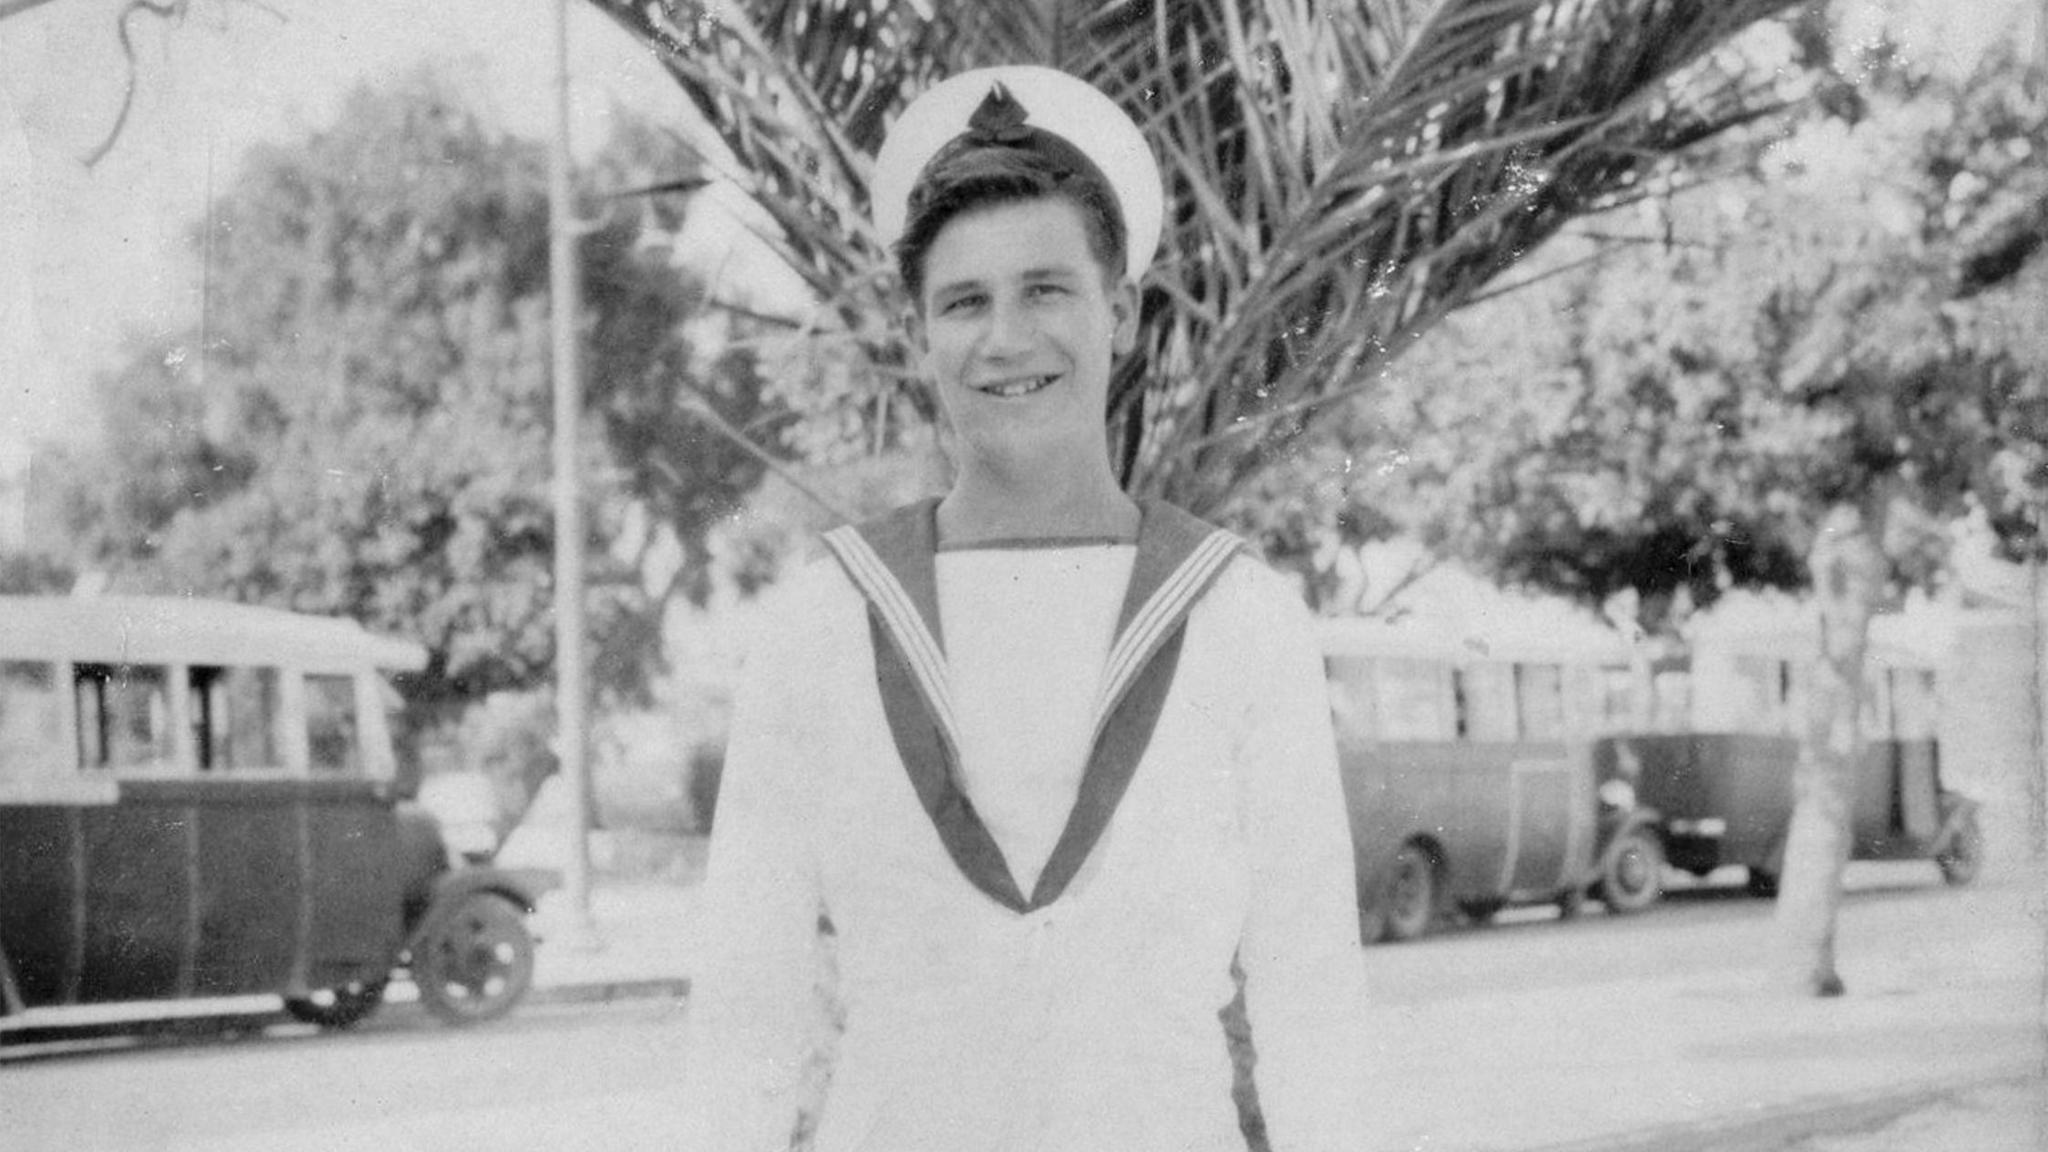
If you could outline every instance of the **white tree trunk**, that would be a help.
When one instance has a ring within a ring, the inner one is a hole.
[[[1886,568],[1875,519],[1850,504],[1830,508],[1809,556],[1819,640],[1809,676],[1794,783],[1795,804],[1781,875],[1775,916],[1780,953],[1775,974],[1783,988],[1802,995],[1833,996],[1845,991],[1836,963],[1835,942],[1843,872],[1850,855],[1856,776],[1867,743],[1859,722],[1869,624],[1883,591]]]

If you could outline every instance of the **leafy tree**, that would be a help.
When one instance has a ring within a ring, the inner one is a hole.
[[[1346,495],[1416,518],[1439,543],[1511,582],[1539,585],[1597,603],[1624,589],[1641,592],[1653,625],[1736,586],[1799,588],[1813,594],[1822,635],[1795,782],[1798,806],[1779,890],[1785,984],[1823,994],[1841,991],[1832,942],[1860,743],[1857,715],[1870,616],[1906,589],[1936,582],[1946,548],[1938,525],[1975,507],[1987,512],[2008,555],[2041,556],[2048,502],[2048,344],[2040,330],[2040,302],[2048,293],[2048,181],[2038,163],[2048,145],[2048,88],[2041,71],[2002,47],[1960,81],[1926,74],[1881,51],[1861,63],[1859,80],[1763,155],[1747,179],[1679,198],[1663,210],[1666,241],[1634,246],[1454,320],[1413,362],[1404,401],[1373,413],[1395,442],[1415,446],[1394,485],[1353,484]]]
[[[245,448],[207,434],[204,399],[193,385],[185,345],[133,347],[124,366],[94,382],[100,396],[101,444],[57,444],[46,453],[54,491],[45,497],[53,504],[52,518],[64,526],[69,555],[82,565],[113,569],[148,563],[163,546],[162,532],[182,510],[206,508],[248,483],[256,465]]]
[[[546,177],[542,148],[497,132],[422,72],[385,91],[357,90],[336,123],[300,143],[255,152],[193,239],[208,263],[206,320],[174,347],[139,349],[129,368],[101,380],[108,423],[102,452],[72,473],[65,517],[79,529],[83,558],[116,570],[125,582],[348,616],[426,642],[432,663],[407,689],[417,704],[447,707],[547,679],[553,647]],[[698,291],[655,251],[637,246],[638,216],[617,210],[599,219],[583,244],[591,341],[586,459],[593,460],[589,552],[595,658],[604,687],[633,693],[654,661],[662,601],[702,583],[702,533],[758,479],[760,466],[678,421],[684,398],[741,425],[761,418],[759,390],[743,355],[701,364],[684,329],[701,305]],[[686,550],[675,575],[650,587],[638,562],[655,532],[640,531],[638,552],[615,548],[633,506]],[[623,137],[607,162],[618,170],[675,166],[657,135]]]
[[[60,562],[45,554],[37,552],[0,552],[0,595],[28,595],[61,593],[73,583],[74,574]]]
[[[1132,490],[1167,496],[1198,512],[1249,517],[1246,483],[1308,439],[1318,413],[1362,389],[1415,338],[1579,212],[1625,201],[1657,185],[1672,156],[1775,107],[1780,95],[1720,44],[1793,0],[1678,3],[1667,0],[1376,0],[1361,4],[1220,0],[944,5],[898,0],[819,4],[590,1],[651,47],[712,126],[730,175],[764,212],[764,234],[822,302],[806,329],[861,352],[868,370],[840,394],[857,427],[931,414],[906,376],[899,293],[864,210],[870,161],[891,115],[932,80],[975,65],[1033,61],[1057,65],[1096,82],[1138,119],[1164,162],[1173,206],[1161,261],[1146,278],[1140,347],[1113,382],[1107,426],[1119,464]]]

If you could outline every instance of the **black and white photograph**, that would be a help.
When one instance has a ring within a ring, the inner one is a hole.
[[[0,0],[0,1149],[64,1152],[2043,1152],[2048,1115],[2048,0]]]

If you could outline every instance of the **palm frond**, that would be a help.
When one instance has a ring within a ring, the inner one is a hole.
[[[984,64],[1036,61],[1063,67],[1096,82],[1139,121],[1162,159],[1172,203],[1160,260],[1146,279],[1140,350],[1114,378],[1108,420],[1129,486],[1214,514],[1263,466],[1313,432],[1319,411],[1361,390],[1428,325],[1457,307],[1574,216],[1646,194],[1680,151],[1773,109],[1784,93],[1716,59],[1715,50],[1744,28],[1797,5],[1798,0],[1041,0],[1014,4],[944,4],[931,0],[589,0],[650,46],[724,141],[734,171],[774,225],[772,241],[876,367],[869,386],[882,392],[903,388],[903,338],[892,322],[903,303],[866,215],[866,182],[885,125],[914,94],[943,76]]]

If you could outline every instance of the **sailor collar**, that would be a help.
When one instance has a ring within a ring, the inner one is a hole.
[[[915,790],[949,854],[969,882],[994,901],[1020,914],[1035,911],[1059,899],[1105,831],[1148,746],[1176,667],[1187,613],[1243,545],[1241,539],[1162,502],[1145,501],[1132,568],[1094,715],[1090,752],[1072,810],[1034,889],[1027,898],[961,785],[959,726],[950,691],[939,621],[935,564],[937,500],[926,500],[867,523],[836,528],[822,538],[867,602],[878,689],[898,752]]]

